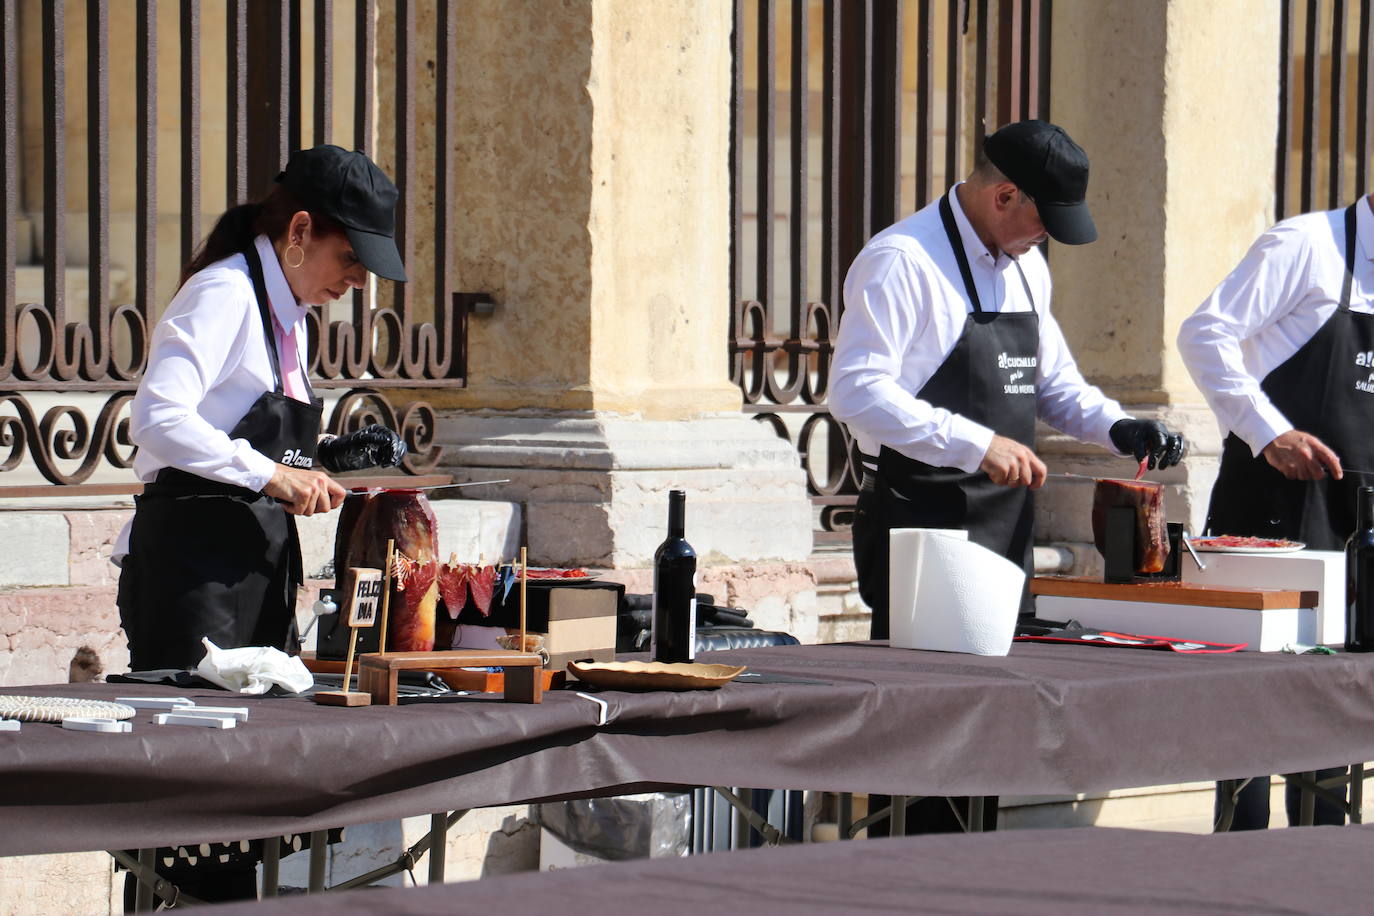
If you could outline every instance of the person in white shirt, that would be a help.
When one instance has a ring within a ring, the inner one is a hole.
[[[852,534],[861,595],[872,611],[871,638],[888,638],[888,532],[895,527],[966,528],[970,540],[995,551],[1032,574],[1032,492],[1044,483],[1047,469],[1033,450],[1037,417],[1069,434],[1165,469],[1182,459],[1183,439],[1156,421],[1134,419],[1081,377],[1050,309],[1051,284],[1047,266],[1037,247],[1050,237],[1067,244],[1091,243],[1097,233],[1085,202],[1088,158],[1061,128],[1036,119],[1007,125],[983,140],[972,174],[937,201],[871,238],[850,268],[844,287],[844,309],[834,355],[829,406],[856,439],[865,469]],[[969,799],[927,798],[907,810],[907,833],[957,831],[977,809]],[[996,799],[983,803],[984,830],[996,828]],[[891,823],[885,818],[869,826],[870,836],[887,835]],[[872,796],[870,810],[890,804],[886,797]]]
[[[855,259],[844,282],[844,310],[833,359],[829,407],[855,438],[865,468],[852,534],[861,595],[872,610],[871,638],[888,637],[888,531],[895,527],[967,528],[970,538],[1031,572],[1033,491],[1042,485],[1048,470],[1033,450],[1037,417],[1065,433],[1163,469],[1181,461],[1184,439],[1157,421],[1134,419],[1081,376],[1050,309],[1051,285],[1048,267],[1037,247],[1049,237],[1068,244],[1085,244],[1097,237],[1085,200],[1088,158],[1061,128],[1037,119],[1008,124],[985,139],[971,175],[934,203],[874,236]]]
[[[1179,329],[1178,345],[1185,363],[1216,416],[1224,436],[1221,464],[1208,507],[1208,533],[1292,539],[1316,549],[1339,550],[1356,527],[1356,492],[1374,466],[1374,444],[1368,432],[1374,406],[1374,198],[1362,198],[1347,208],[1306,214],[1284,220],[1261,235],[1241,261]],[[1263,829],[1269,821],[1268,778],[1256,778],[1238,794],[1232,829]],[[1315,822],[1340,825],[1345,817],[1338,806],[1318,798]],[[1290,823],[1296,820],[1297,792],[1290,786],[1288,801]],[[1338,775],[1342,770],[1326,770],[1319,778]]]
[[[322,406],[310,387],[304,356],[307,307],[326,303],[365,283],[369,272],[401,281],[406,277],[393,237],[397,188],[364,154],[325,145],[293,154],[273,191],[261,201],[226,211],[184,273],[182,285],[153,332],[148,363],[131,406],[130,435],[138,449],[134,469],[146,485],[115,554],[122,555],[118,600],[133,670],[193,668],[204,654],[203,636],[223,648],[264,645],[295,652],[294,604],[302,576],[293,516],[328,512],[344,502],[345,489],[314,465],[333,472],[400,463],[407,448],[393,430],[374,425],[339,437],[320,437]]]

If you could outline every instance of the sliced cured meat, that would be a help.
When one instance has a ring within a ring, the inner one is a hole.
[[[1163,486],[1157,482],[1098,479],[1096,483],[1092,513],[1092,528],[1097,549],[1105,556],[1106,526],[1107,509],[1125,507],[1135,509],[1136,529],[1134,567],[1137,573],[1156,573],[1162,571],[1169,552],[1168,540],[1163,505]]]
[[[1196,547],[1211,548],[1223,547],[1227,548],[1270,549],[1293,549],[1299,547],[1301,542],[1278,538],[1267,538],[1251,536],[1222,535],[1214,536],[1190,538],[1190,542]]]
[[[582,568],[563,569],[541,568],[531,568],[526,572],[529,579],[578,578],[587,578],[588,574],[586,570]]]
[[[466,564],[456,563],[451,556],[450,562],[441,567],[439,573],[439,585],[440,593],[451,619],[456,619],[467,602],[469,571],[470,567]]]
[[[468,585],[473,602],[483,616],[489,616],[497,579],[497,571],[494,565],[475,565],[468,568]]]
[[[416,562],[407,557],[402,553],[397,551],[393,554],[391,570],[392,583],[397,592],[404,591],[413,571],[417,566]]]

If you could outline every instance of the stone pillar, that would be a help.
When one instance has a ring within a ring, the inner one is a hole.
[[[797,455],[791,446],[740,412],[741,396],[728,377],[730,2],[581,0],[556,5],[530,0],[485,0],[465,5],[458,56],[458,214],[460,240],[455,266],[461,289],[488,291],[498,305],[490,316],[471,319],[468,387],[435,395],[447,470],[464,479],[512,478],[509,485],[481,489],[481,497],[526,503],[526,541],[540,563],[644,567],[665,533],[667,489],[688,490],[688,536],[706,564],[803,560],[810,554],[812,516]]]
[[[1157,417],[1185,431],[1192,446],[1185,466],[1158,476],[1171,485],[1165,498],[1168,517],[1197,531],[1203,520],[1221,445],[1216,423],[1178,355],[1175,339],[1180,324],[1232,268],[1256,236],[1272,222],[1277,131],[1277,84],[1281,15],[1278,0],[1217,0],[1211,3],[1101,3],[1096,0],[1062,0],[1056,3],[1052,35],[1051,116],[1086,149],[1092,164],[1088,197],[1100,235],[1094,244],[1078,247],[1051,245],[1055,312],[1084,374],[1137,416]],[[1037,526],[1038,540],[1080,543],[1091,540],[1088,515],[1092,487],[1053,481],[1043,492]],[[1040,451],[1052,469],[1118,476],[1130,470],[1128,463],[1041,429]],[[1243,53],[1218,54],[1221,47],[1244,49]],[[1096,563],[1090,547],[1079,559]]]

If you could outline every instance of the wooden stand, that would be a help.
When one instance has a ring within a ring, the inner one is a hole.
[[[373,703],[379,705],[396,705],[399,672],[405,670],[433,671],[440,674],[449,669],[499,666],[504,669],[504,700],[508,702],[541,703],[543,694],[542,659],[537,653],[518,652],[501,650],[462,649],[445,651],[371,653],[360,656],[359,689],[370,695]]]
[[[370,705],[372,701],[371,696],[365,691],[350,691],[350,685],[358,629],[375,624],[377,607],[383,586],[383,576],[381,570],[351,567],[347,571],[348,586],[345,590],[348,600],[347,612],[350,631],[350,641],[343,673],[342,691],[317,691],[312,698],[317,704],[348,707],[358,707]]]

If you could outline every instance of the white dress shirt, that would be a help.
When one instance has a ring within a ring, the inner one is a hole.
[[[1184,362],[1217,418],[1223,433],[1234,432],[1255,454],[1293,426],[1261,389],[1261,381],[1305,345],[1337,311],[1345,272],[1345,208],[1305,214],[1282,221],[1261,235],[1239,264],[1181,326],[1177,340]],[[1374,214],[1367,199],[1356,208],[1358,249],[1355,260],[1350,308],[1357,312],[1374,312]]]
[[[245,255],[236,254],[208,266],[190,277],[172,299],[153,333],[147,366],[131,405],[130,436],[138,450],[133,464],[140,481],[152,481],[163,467],[175,467],[203,477],[261,492],[275,472],[275,460],[228,434],[264,392],[276,389],[265,335]],[[269,239],[261,234],[255,241],[272,312],[285,328],[295,325],[298,344],[306,339],[305,307],[297,305]],[[110,560],[118,567],[128,552],[132,519],[120,530]]]
[[[986,426],[920,399],[917,395],[953,350],[973,309],[940,216],[938,200],[873,237],[851,265],[844,286],[845,309],[836,343],[828,403],[834,416],[848,425],[864,455],[877,456],[882,444],[929,465],[977,471],[995,432]],[[1127,416],[1118,404],[1082,378],[1050,309],[1051,285],[1048,266],[1035,248],[1016,260],[1002,252],[995,257],[977,236],[954,195],[948,195],[983,311],[1024,312],[1033,308],[1040,314],[1036,409],[1038,417],[1059,430],[1117,453],[1107,434],[1113,423]],[[1035,303],[1028,300],[1017,265],[1023,270]]]
[[[189,278],[171,301],[153,333],[147,367],[131,406],[130,438],[139,448],[133,465],[140,480],[151,481],[162,467],[174,467],[211,479],[260,492],[271,479],[277,462],[240,439],[230,439],[229,432],[263,393],[276,387],[265,336],[245,256],[236,254],[210,265]],[[284,327],[296,326],[297,343],[306,340],[305,319],[307,309],[296,303],[268,237],[260,236],[254,241],[262,264],[271,309]]]

